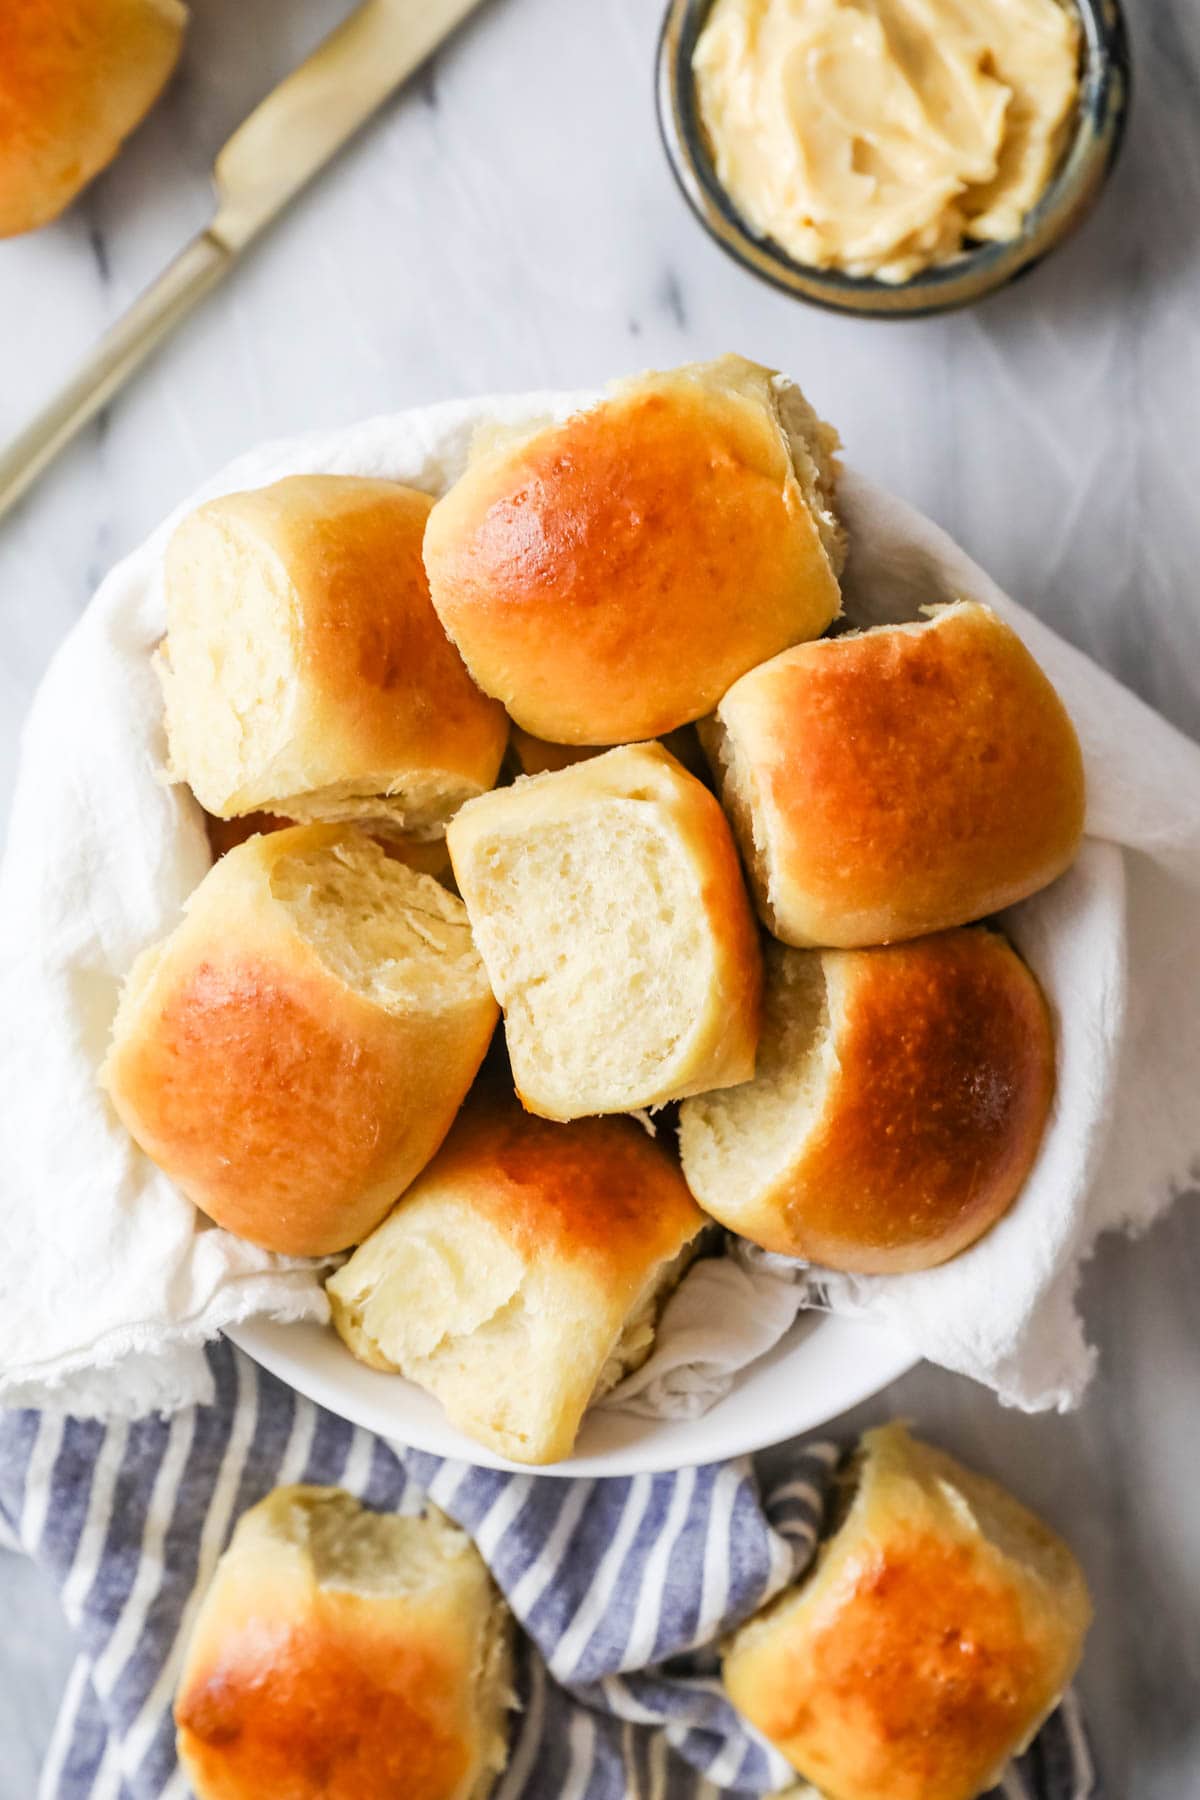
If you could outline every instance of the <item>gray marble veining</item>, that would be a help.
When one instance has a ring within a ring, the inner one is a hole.
[[[105,569],[198,481],[238,450],[269,437],[455,394],[595,382],[618,372],[736,348],[793,372],[842,431],[850,460],[937,518],[1011,591],[1195,736],[1200,728],[1200,18],[1194,0],[1127,0],[1136,58],[1136,100],[1127,151],[1103,207],[1071,244],[1011,291],[957,318],[893,324],[848,321],[811,311],[755,283],[705,240],[674,191],[657,140],[651,86],[657,7],[649,0],[491,0],[406,95],[369,129],[0,531],[5,654],[0,667],[0,794],[8,795],[22,713],[41,670]],[[1200,1333],[1200,1215],[1191,1196],[1140,1244],[1106,1243],[1087,1272],[1083,1296],[1102,1367],[1087,1404],[1071,1418],[1022,1418],[960,1379],[922,1369],[853,1417],[856,1423],[898,1409],[1025,1495],[1070,1533],[1088,1564],[1100,1615],[1082,1677],[1110,1800],[1191,1800],[1200,1795]],[[59,226],[0,247],[0,435],[9,436],[207,214],[206,170],[225,133],[348,7],[331,0],[197,0],[185,65],[167,98],[116,165]],[[67,1647],[38,1582],[0,1559],[0,1800],[30,1800],[48,1720],[45,1698],[65,1676]]]

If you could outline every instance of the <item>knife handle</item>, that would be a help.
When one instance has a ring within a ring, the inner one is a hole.
[[[122,384],[213,285],[223,276],[232,260],[232,252],[209,231],[194,239],[102,338],[73,378],[0,455],[0,519],[4,516],[63,447],[103,408]]]

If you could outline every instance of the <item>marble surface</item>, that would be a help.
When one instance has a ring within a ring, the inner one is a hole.
[[[259,439],[448,395],[599,381],[615,373],[736,348],[793,372],[843,433],[850,459],[943,523],[1006,587],[1194,735],[1200,735],[1200,238],[1200,12],[1192,0],[1129,0],[1138,91],[1128,149],[1103,207],[1072,243],[1020,285],[965,316],[901,324],[842,321],[775,294],[726,261],[699,231],[674,190],[657,141],[651,77],[658,8],[649,0],[490,0],[420,79],[373,125],[0,531],[5,653],[0,671],[0,796],[8,794],[23,710],[38,676],[105,569],[212,467]],[[855,1423],[898,1410],[1013,1486],[1070,1533],[1088,1566],[1100,1614],[1082,1677],[1110,1800],[1186,1800],[1200,1793],[1200,1336],[1200,1214],[1191,1195],[1141,1244],[1105,1243],[1085,1278],[1085,1305],[1103,1364],[1088,1403],[1072,1418],[1022,1418],[960,1379],[921,1369],[855,1416]],[[185,64],[167,98],[117,163],[63,222],[32,238],[0,245],[0,435],[9,435],[208,213],[207,167],[229,127],[347,8],[331,0],[197,0]],[[0,1557],[0,1800],[28,1800],[69,1648],[38,1580]]]

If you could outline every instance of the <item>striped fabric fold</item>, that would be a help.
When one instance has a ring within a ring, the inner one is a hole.
[[[714,1641],[799,1574],[813,1555],[836,1447],[817,1442],[798,1451],[784,1479],[762,1495],[748,1459],[670,1474],[575,1482],[482,1470],[399,1449],[321,1410],[221,1341],[208,1349],[215,1401],[174,1415],[113,1424],[26,1412],[0,1414],[0,1516],[21,1547],[51,1574],[79,1647],[41,1779],[38,1800],[187,1800],[188,1788],[176,1764],[170,1706],[194,1612],[239,1515],[277,1485],[299,1481],[340,1485],[378,1509],[418,1510],[427,1495],[474,1536],[525,1633],[509,1762],[493,1800],[698,1800],[783,1793],[797,1781],[787,1764],[731,1708],[719,1683]],[[1076,1701],[1070,1695],[996,1792],[1007,1800],[1099,1800]]]

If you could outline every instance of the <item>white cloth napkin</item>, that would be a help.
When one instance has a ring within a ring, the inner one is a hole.
[[[266,1254],[207,1224],[133,1146],[95,1085],[121,981],[139,950],[171,929],[209,860],[199,812],[184,790],[163,786],[159,695],[149,656],[162,631],[161,557],[169,530],[198,499],[303,470],[386,476],[438,493],[458,474],[476,426],[566,414],[583,397],[561,395],[450,404],[258,450],[232,464],[111,574],[48,671],[28,720],[0,889],[0,1073],[4,1099],[0,1189],[0,1400],[90,1413],[130,1413],[211,1398],[202,1341],[251,1316],[322,1319],[326,1308],[315,1267]],[[1054,887],[1013,911],[1006,924],[1048,991],[1060,1044],[1058,1103],[1036,1167],[1017,1206],[977,1247],[938,1271],[891,1279],[850,1279],[744,1254],[698,1265],[667,1309],[655,1357],[608,1402],[675,1416],[700,1411],[811,1302],[889,1322],[924,1356],[972,1375],[1028,1409],[1071,1405],[1093,1366],[1073,1302],[1080,1263],[1101,1229],[1146,1226],[1187,1178],[1200,1145],[1195,1096],[1200,1067],[1200,751],[1008,599],[934,526],[851,474],[842,498],[854,550],[847,584],[853,614],[863,619],[910,615],[918,605],[966,593],[993,606],[1019,630],[1065,697],[1083,741],[1089,784],[1089,840],[1075,868]]]

